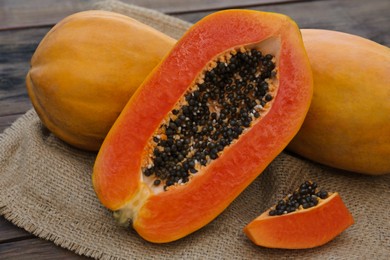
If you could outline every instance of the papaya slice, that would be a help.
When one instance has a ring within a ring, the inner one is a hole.
[[[244,231],[248,238],[257,245],[271,248],[294,249],[300,249],[311,248],[323,245],[330,241],[354,223],[353,217],[343,202],[338,192],[331,193],[324,190],[318,190],[316,182],[305,182],[294,193],[289,195],[274,206],[263,213],[244,228]]]
[[[112,210],[120,223],[131,223],[136,231],[145,239],[152,242],[161,243],[177,240],[199,229],[214,219],[247,187],[286,146],[299,129],[308,110],[312,94],[312,78],[310,66],[303,45],[299,29],[291,19],[281,14],[244,10],[226,10],[209,15],[197,23],[179,40],[171,51],[145,80],[126,105],[105,139],[96,159],[93,175],[93,185],[98,198],[108,209]]]

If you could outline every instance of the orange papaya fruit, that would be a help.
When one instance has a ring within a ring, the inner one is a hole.
[[[274,206],[249,223],[244,229],[245,233],[251,241],[257,245],[271,248],[294,249],[304,249],[316,247],[326,244],[337,236],[349,227],[354,224],[354,219],[342,200],[338,192],[328,192],[324,190],[319,190],[315,182],[306,181],[300,185],[298,189],[281,200]]]
[[[336,31],[312,29],[303,29],[302,33],[305,47],[312,67],[314,82],[314,92],[311,106],[301,129],[289,145],[288,149],[308,159],[336,168],[358,173],[372,175],[390,174],[390,48],[359,36]]]
[[[133,228],[146,240],[157,243],[170,242],[186,236],[205,226],[222,212],[267,166],[287,145],[301,126],[310,104],[312,93],[312,77],[310,65],[305,51],[298,26],[286,15],[246,10],[226,10],[211,14],[192,26],[176,44],[166,57],[151,72],[126,105],[106,137],[95,161],[92,179],[95,192],[102,204],[112,211],[120,223],[132,223]]]
[[[149,73],[160,61],[173,46],[176,41],[168,36],[132,18],[112,12],[92,10],[73,14],[65,18],[53,27],[44,37],[33,54],[29,71],[26,77],[27,90],[32,104],[44,125],[53,133],[68,144],[84,150],[97,151],[110,128],[131,96]]]

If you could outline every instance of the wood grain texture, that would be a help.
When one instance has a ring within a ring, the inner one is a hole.
[[[24,230],[15,226],[6,220],[2,217],[0,217],[0,259],[4,260],[7,259],[30,259],[52,259],[58,257],[62,259],[89,259],[86,257],[78,256],[72,252],[61,248],[52,243],[38,238]]]
[[[50,242],[37,238],[32,238],[23,240],[4,243],[0,243],[0,259],[5,260],[12,260],[16,259],[21,260],[28,260],[37,259],[41,260],[64,259],[73,259],[78,260],[85,259],[89,259],[88,257],[76,255],[76,254],[70,251],[55,245],[54,243]]]
[[[35,27],[40,26],[49,26],[54,24],[68,15],[91,7],[96,0],[31,0],[27,1],[19,0],[1,0],[0,6],[3,7],[0,11],[0,30]],[[147,8],[151,8],[169,14],[173,14],[193,12],[197,12],[207,10],[216,10],[220,9],[269,5],[270,4],[281,4],[285,3],[298,2],[303,0],[228,0],[220,1],[198,0],[189,0],[185,1],[179,0],[121,0],[123,2],[132,4]]]
[[[19,113],[12,115],[10,115],[0,116],[0,133],[2,132],[7,128],[16,120],[26,112],[22,112],[24,113]],[[0,234],[2,231],[2,227],[0,222]],[[26,111],[28,110],[27,108]]]
[[[390,0],[374,0],[370,1],[362,0],[347,1],[339,0],[303,1],[263,0],[265,1],[247,0],[230,0],[220,1],[198,0],[125,0],[123,1],[158,10],[190,22],[196,22],[206,15],[216,10],[228,8],[243,8],[284,13],[293,18],[301,28],[317,28],[343,31],[371,39],[384,45],[390,46]],[[29,68],[30,59],[43,36],[47,33],[54,24],[69,14],[87,9],[94,0],[0,0],[0,133],[20,116],[32,107],[25,88],[24,78]],[[0,217],[0,259],[88,259],[54,245],[54,243],[37,238]],[[270,5],[270,1],[275,3]]]
[[[18,228],[5,219],[4,217],[0,216],[0,244],[6,243],[25,239],[34,238],[34,235],[31,234],[24,230],[20,228]]]
[[[1,0],[0,19],[0,30],[10,30],[20,28],[39,27],[52,25],[70,14],[86,9],[92,2],[92,0],[34,0],[25,1],[17,0]]]
[[[369,2],[365,0],[344,1],[340,0],[330,0],[328,1],[313,1],[297,2],[288,4],[261,6],[251,7],[250,9],[272,12],[282,13],[291,17],[302,28],[310,28],[336,30],[358,35],[375,41],[384,45],[390,46],[390,14],[390,0],[374,0]],[[193,13],[177,14],[176,17],[193,23],[205,16],[211,13],[211,11]]]
[[[6,121],[13,115],[20,115],[32,107],[26,91],[25,84],[25,76],[28,72],[30,60],[36,48],[40,41],[50,28],[40,28],[38,29],[30,29],[10,31],[0,31],[0,126],[3,127],[5,123],[3,117],[6,117]]]
[[[301,2],[306,0],[238,0],[240,1],[234,0],[213,1],[207,0],[189,0],[185,1],[177,0],[166,0],[162,1],[150,0],[126,0],[122,2],[126,2],[131,3],[136,5],[161,11],[162,12],[173,15],[175,14],[190,13],[208,10],[218,10],[230,8],[249,8],[255,6],[262,6],[280,4],[288,4],[294,2]]]

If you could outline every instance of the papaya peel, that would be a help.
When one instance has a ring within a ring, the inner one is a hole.
[[[31,60],[31,66],[26,78],[27,89],[31,102],[44,125],[59,138],[72,146],[89,151],[98,151],[107,133],[128,100],[149,73],[172,47],[176,41],[164,34],[132,18],[112,12],[95,10],[81,12],[68,16],[53,27],[40,42]]]
[[[270,248],[293,249],[304,249],[322,246],[335,238],[354,223],[353,217],[343,202],[338,192],[327,192],[326,190],[318,188],[315,182],[306,181],[300,185],[300,187],[277,203],[277,204],[260,215],[248,224],[244,229],[245,233],[251,241],[257,245]]]
[[[98,154],[93,171],[93,185],[98,198],[123,223],[131,223],[140,236],[149,241],[159,243],[174,241],[190,234],[203,227],[221,213],[268,165],[286,146],[300,128],[309,107],[312,94],[312,74],[298,27],[289,17],[280,14],[243,10],[228,10],[211,14],[197,23],[179,40],[171,51],[149,75],[127,104],[109,132]]]
[[[311,160],[336,168],[358,173],[374,175],[390,174],[390,48],[358,36],[340,32],[325,30],[302,29],[302,34],[313,72],[314,84],[314,92],[311,106],[301,129],[289,145],[287,149]]]

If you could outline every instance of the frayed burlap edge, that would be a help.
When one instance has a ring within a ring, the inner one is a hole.
[[[122,259],[118,257],[113,257],[74,242],[53,234],[43,227],[39,227],[32,223],[28,219],[17,213],[15,213],[15,209],[9,206],[15,204],[13,200],[17,198],[8,198],[0,197],[0,215],[15,225],[40,238],[51,241],[58,246],[74,252],[77,254],[98,259],[110,260]],[[20,131],[24,129],[29,129],[32,121],[40,124],[39,119],[34,109],[31,109],[22,116],[17,119],[11,126],[4,130],[4,132],[0,134],[0,145],[5,141],[11,140],[17,142],[20,138]],[[8,151],[11,151],[9,155],[12,156],[18,148],[18,143],[14,143]],[[92,153],[90,157],[95,157]],[[43,124],[41,128],[44,128]]]

